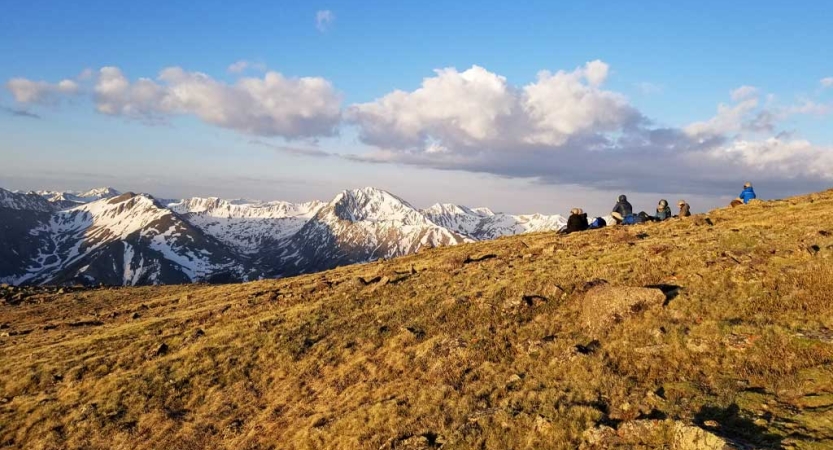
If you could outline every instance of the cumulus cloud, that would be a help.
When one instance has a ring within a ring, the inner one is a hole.
[[[35,81],[23,78],[13,78],[6,83],[6,87],[18,103],[31,104],[56,104],[63,96],[78,94],[80,89],[78,83],[69,79],[65,79],[55,83],[51,83],[43,81]]]
[[[439,147],[476,151],[484,148],[563,144],[572,136],[615,130],[627,124],[638,122],[641,117],[637,111],[629,106],[624,96],[600,88],[608,72],[607,65],[598,60],[570,72],[539,72],[537,82],[520,88],[509,85],[505,78],[476,65],[461,73],[452,68],[436,70],[436,76],[423,80],[422,86],[413,92],[395,91],[373,102],[353,105],[346,113],[348,120],[358,126],[361,139],[368,144],[413,152],[437,153]]]
[[[826,88],[830,87],[833,87],[833,77],[825,77],[820,80],[822,87]]]
[[[750,114],[758,109],[759,101],[755,89],[747,86],[737,89],[730,94],[734,104],[720,104],[716,115],[708,120],[690,124],[684,129],[690,136],[704,140],[723,135],[738,132],[748,125],[752,128],[767,128],[771,125],[765,116],[750,118]]]
[[[759,141],[737,140],[725,146],[718,147],[707,152],[708,156],[722,162],[734,163],[758,171],[790,178],[801,177],[817,177],[825,179],[833,179],[833,147],[817,146],[804,139],[785,139],[779,136],[775,136]]]
[[[360,140],[376,148],[372,152],[351,157],[361,161],[402,163],[436,168],[490,173],[504,176],[534,178],[544,183],[585,185],[603,189],[619,189],[646,192],[673,192],[711,195],[736,189],[739,176],[792,188],[822,185],[833,179],[831,149],[778,132],[779,122],[793,114],[822,113],[826,107],[809,101],[779,108],[771,97],[762,103],[762,95],[756,87],[743,86],[730,92],[730,101],[719,105],[714,117],[679,127],[659,127],[650,121],[621,94],[602,87],[611,73],[607,64],[596,60],[571,71],[539,72],[536,81],[524,86],[513,86],[506,78],[475,65],[462,73],[452,68],[438,70],[414,91],[394,91],[374,101],[351,106],[345,113],[346,120],[358,128]]]
[[[156,80],[141,77],[131,83],[118,67],[105,67],[100,70],[94,89],[96,108],[101,113],[128,117],[152,123],[164,120],[172,115],[194,115],[207,123],[249,134],[265,136],[281,136],[292,139],[334,135],[340,119],[340,96],[328,81],[319,77],[288,78],[277,72],[268,72],[261,78],[241,78],[234,84],[228,84],[198,72],[189,72],[176,66],[162,70]]]
[[[328,31],[332,24],[336,18],[335,14],[329,10],[320,10],[316,12],[316,27],[321,33]]]

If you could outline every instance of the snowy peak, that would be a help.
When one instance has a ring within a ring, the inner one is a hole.
[[[58,224],[78,223],[89,222],[89,228],[87,232],[87,239],[93,239],[103,237],[124,239],[129,235],[148,226],[152,223],[172,214],[172,212],[159,206],[154,199],[148,195],[129,192],[115,197],[102,199],[81,205],[71,209],[63,211],[56,217]]]
[[[339,220],[354,222],[390,222],[402,225],[426,225],[428,221],[418,210],[402,199],[384,190],[369,187],[367,188],[344,191],[335,197],[322,211],[332,215]]]
[[[312,217],[318,210],[324,206],[323,202],[317,201],[302,203],[293,203],[281,201],[265,202],[239,199],[233,200],[226,200],[215,197],[194,197],[167,204],[168,208],[180,214],[200,214],[211,217],[230,218],[265,218],[278,219],[290,217]]]
[[[111,187],[104,187],[100,188],[95,188],[85,192],[80,193],[78,197],[85,200],[92,201],[99,199],[106,198],[114,197],[120,195],[121,193],[115,189]]]
[[[503,236],[514,235],[539,231],[549,231],[558,230],[566,225],[566,219],[559,215],[548,216],[539,214],[527,215],[512,215],[492,212],[489,208],[469,208],[465,206],[450,204],[436,204],[422,211],[425,216],[433,222],[448,229],[477,240],[492,239]]]
[[[122,193],[110,187],[103,187],[101,188],[95,188],[88,191],[36,191],[36,194],[62,209],[71,208],[80,204],[84,204],[103,199],[115,197]]]
[[[318,201],[303,203],[292,203],[279,201],[265,202],[242,200],[225,200],[214,197],[207,198],[191,198],[168,204],[168,208],[180,215],[191,224],[244,254],[253,254],[265,245],[291,236],[298,232],[325,204]]]
[[[15,210],[19,210],[41,212],[52,212],[55,208],[47,201],[35,193],[25,193],[13,192],[0,188],[0,208],[6,208]]]

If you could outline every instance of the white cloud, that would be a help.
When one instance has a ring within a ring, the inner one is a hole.
[[[131,83],[117,67],[103,67],[95,86],[95,98],[97,110],[104,114],[125,116],[151,122],[162,120],[173,114],[192,114],[207,123],[255,135],[297,138],[333,135],[340,120],[340,97],[328,80],[319,77],[288,78],[277,72],[267,72],[263,78],[242,78],[230,85],[198,72],[188,72],[178,67],[167,68],[161,71],[157,80],[141,78]]]
[[[780,107],[771,95],[762,103],[759,89],[745,85],[730,92],[731,102],[718,105],[716,116],[678,128],[657,128],[619,93],[601,88],[610,73],[608,65],[596,60],[572,71],[540,72],[536,81],[523,87],[511,85],[506,78],[475,65],[462,73],[454,69],[440,69],[413,92],[394,91],[372,102],[352,105],[345,114],[347,121],[357,126],[361,140],[376,150],[351,159],[376,162],[392,162],[443,169],[486,173],[519,178],[532,178],[548,184],[578,184],[603,189],[619,189],[643,192],[734,193],[739,176],[782,186],[786,192],[821,186],[833,179],[833,149],[792,138],[777,129],[779,122],[794,114],[824,114],[829,107],[808,101]]]
[[[776,136],[760,141],[737,140],[726,145],[710,150],[707,155],[723,162],[731,162],[758,171],[790,178],[801,177],[818,177],[824,179],[833,179],[833,147],[817,146],[806,140],[800,139],[791,140]]]
[[[266,70],[266,65],[260,62],[254,62],[246,60],[239,60],[228,66],[227,70],[229,73],[238,74],[242,73],[249,69],[261,72]]]
[[[731,97],[736,103],[732,105],[719,104],[717,114],[712,118],[706,121],[693,123],[685,127],[685,131],[691,136],[706,139],[730,133],[735,133],[741,131],[747,121],[752,120],[751,113],[755,111],[759,105],[759,101],[754,91],[743,91],[744,87],[737,90],[733,91]]]
[[[65,79],[57,83],[50,83],[43,81],[34,81],[23,78],[13,78],[6,83],[6,88],[10,91],[17,102],[27,104],[53,104],[58,102],[62,96],[78,94],[80,89],[78,83],[69,79]]]
[[[435,148],[473,149],[538,145],[561,145],[572,136],[615,130],[640,117],[621,95],[599,89],[609,71],[607,65],[600,61],[593,61],[571,72],[560,71],[554,74],[546,71],[539,73],[537,81],[521,88],[509,85],[505,78],[478,66],[462,72],[449,68],[436,71],[436,76],[424,79],[421,87],[413,92],[395,91],[373,102],[353,105],[347,112],[348,119],[359,127],[361,140],[377,147],[422,152],[438,153]]]
[[[833,87],[833,77],[825,77],[820,80],[822,87],[826,88],[830,87]]]
[[[85,68],[76,78],[80,81],[86,81],[92,79],[95,74],[95,71],[89,68]]]
[[[321,33],[328,31],[332,24],[336,18],[335,14],[329,10],[320,10],[316,12],[316,27]]]

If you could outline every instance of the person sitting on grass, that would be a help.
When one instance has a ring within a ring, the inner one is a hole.
[[[738,198],[744,203],[742,204],[748,204],[752,200],[757,198],[751,183],[749,182],[745,182],[743,191],[740,194]]]
[[[566,228],[564,232],[566,234],[587,230],[589,226],[587,215],[582,209],[578,208],[574,208],[571,210],[571,214],[568,220]]]
[[[656,219],[659,221],[663,221],[672,217],[672,213],[667,201],[666,199],[661,199],[658,205],[657,210]]]
[[[618,213],[623,219],[633,214],[633,210],[632,206],[628,201],[626,195],[620,195],[617,202],[612,211]]]
[[[687,217],[691,216],[690,207],[690,205],[684,200],[680,200],[678,203],[678,207],[680,208],[679,215],[679,217]]]

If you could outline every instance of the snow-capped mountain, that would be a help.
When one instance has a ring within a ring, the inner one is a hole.
[[[265,245],[291,236],[298,232],[325,204],[317,201],[296,204],[282,201],[268,202],[241,200],[225,200],[214,197],[206,198],[195,197],[174,202],[167,205],[169,209],[179,214],[188,222],[227,245],[244,254],[253,254]]]
[[[343,191],[329,202],[292,203],[279,201],[226,200],[214,197],[159,201],[147,194],[119,193],[111,187],[84,192],[41,191],[34,193],[11,192],[0,189],[0,282],[42,284],[70,283],[124,285],[178,283],[201,281],[231,281],[309,273],[342,265],[412,254],[422,248],[457,244],[537,231],[550,231],[562,228],[567,221],[559,215],[511,215],[493,212],[487,208],[471,208],[449,204],[438,204],[424,210],[418,210],[401,198],[382,190],[371,188]]]
[[[60,209],[66,209],[98,200],[106,198],[111,198],[120,195],[120,192],[110,187],[104,187],[88,190],[90,191],[51,191],[47,190],[41,191],[36,191],[35,194],[39,195]]]
[[[22,211],[53,212],[56,207],[36,193],[29,193],[13,192],[0,188],[0,208]]]
[[[284,262],[279,273],[283,275],[322,270],[353,263],[400,256],[413,253],[424,247],[433,247],[474,241],[436,224],[407,202],[387,192],[372,187],[349,191],[343,191],[319,211],[293,236],[280,244],[276,259]]]
[[[493,212],[487,208],[477,208],[471,209],[464,206],[449,204],[436,204],[422,211],[425,216],[435,223],[448,229],[476,240],[494,239],[500,237],[539,231],[559,230],[566,225],[567,219],[559,215],[548,216],[539,214],[529,215],[511,215]]]
[[[74,283],[124,285],[177,283],[210,280],[214,277],[242,279],[247,275],[245,264],[221,243],[183,220],[178,215],[156,203],[152,196],[127,193],[113,198],[106,198],[69,209],[59,210],[29,230],[29,234],[37,239],[39,246],[29,251],[28,257],[16,274],[0,274],[0,281],[17,283],[48,284]]]

